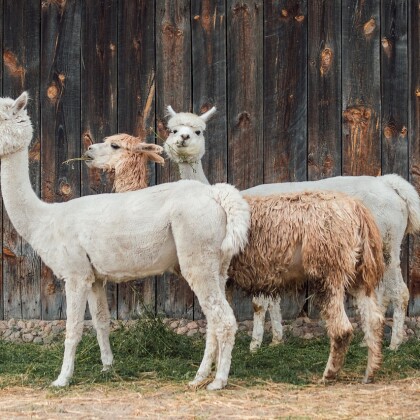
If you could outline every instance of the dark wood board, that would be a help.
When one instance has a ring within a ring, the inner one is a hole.
[[[98,0],[96,1],[82,2],[81,45],[81,57],[82,61],[81,70],[81,149],[83,153],[93,143],[101,142],[107,136],[117,133],[118,129],[117,113],[118,109],[117,74],[117,43],[118,3],[113,0]],[[112,190],[112,176],[100,170],[92,170],[81,164],[81,194],[86,195],[109,192]],[[117,285],[109,281],[106,286],[108,299],[112,317],[117,318]]]
[[[81,0],[69,0],[65,2],[42,2],[41,15],[41,90],[40,94],[41,102],[41,184],[42,198],[48,202],[63,202],[80,196],[80,163],[70,165],[62,164],[66,159],[79,157],[81,153],[80,138],[81,131],[80,118],[81,108],[80,104],[81,94],[80,70],[81,56]],[[65,300],[63,292],[64,286],[63,282],[56,279],[48,268],[44,266],[41,271],[43,276],[41,289],[42,301],[42,319],[60,319],[65,317]]]
[[[155,38],[154,25],[155,15],[154,2],[143,0],[137,0],[128,2],[120,2],[118,13],[118,132],[125,132],[138,136],[149,142],[154,142],[154,137],[149,128],[154,127],[155,109]],[[155,287],[155,277],[122,284],[118,285],[118,318],[123,319],[137,316],[144,312],[146,308],[155,311],[156,292]],[[154,182],[154,175],[153,166],[151,166],[151,178]]]
[[[265,2],[264,63],[264,183],[292,181],[303,181],[307,179],[307,37],[308,23],[307,2],[300,0],[283,0],[276,2]]]
[[[343,120],[342,175],[381,175],[381,157],[380,124],[381,119],[380,98],[380,4],[380,0],[374,0],[367,2],[360,0],[344,0],[342,4],[342,68]]]
[[[420,195],[420,0],[409,0],[409,58],[409,144],[410,149],[409,174],[409,179]],[[420,314],[420,234],[410,237],[410,249],[409,282],[410,295],[409,314],[412,316]]]
[[[39,26],[40,10],[38,2],[27,2],[23,0],[8,0],[4,2],[3,19],[3,95],[15,98],[21,94],[23,90],[28,90],[31,98],[28,109],[34,128],[34,135],[29,148],[29,174],[34,191],[39,195],[40,189],[40,148],[39,125],[39,60],[40,38]],[[5,211],[3,217],[3,262],[4,284],[4,312],[5,318],[39,318],[41,314],[40,307],[40,260],[30,245],[20,238],[14,229]]]
[[[156,0],[156,116],[157,132],[161,138],[167,138],[166,125],[166,106],[171,105],[176,112],[192,110],[191,65],[191,17],[190,0]],[[169,316],[193,318],[194,296],[185,280],[169,275],[157,278],[157,311]],[[165,167],[157,170],[157,184],[179,179],[177,165],[172,165],[167,161]]]
[[[192,76],[193,112],[200,114],[215,106],[217,107],[217,112],[207,124],[205,135],[206,145],[206,152],[202,160],[204,173],[208,176],[210,184],[227,181],[227,129],[226,106],[227,102],[226,91],[226,6],[224,0],[206,0],[201,2],[191,2],[192,42]],[[196,297],[194,303],[194,319],[204,318]]]

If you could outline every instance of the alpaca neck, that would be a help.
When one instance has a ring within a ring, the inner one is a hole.
[[[208,180],[204,173],[201,160],[197,160],[199,161],[188,163],[179,163],[179,170],[181,179],[185,179],[196,180],[205,184],[209,184]]]
[[[45,215],[45,209],[48,205],[42,202],[36,195],[32,188],[29,176],[28,161],[28,151],[25,147],[24,149],[2,158],[1,165],[1,187],[3,200],[8,216],[16,230],[25,240],[29,240],[34,230],[39,224],[42,215]]]

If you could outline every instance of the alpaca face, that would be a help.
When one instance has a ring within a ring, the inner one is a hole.
[[[33,130],[31,122],[26,110],[28,100],[28,96],[26,92],[24,92],[15,100],[8,98],[0,98],[0,157],[6,156],[14,153],[24,148],[29,146],[33,134]]]
[[[126,151],[121,145],[116,142],[110,141],[109,142],[107,138],[103,143],[99,143],[91,145],[88,149],[83,156],[89,160],[84,161],[88,167],[102,169],[108,171],[114,170],[116,166],[124,157]]]

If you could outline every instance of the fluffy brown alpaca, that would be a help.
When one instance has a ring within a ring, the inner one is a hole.
[[[105,138],[103,143],[97,143],[90,146],[84,156],[89,159],[85,163],[90,167],[94,167],[102,169],[108,172],[115,172],[113,188],[114,192],[120,192],[133,191],[148,187],[148,168],[147,164],[148,160],[163,164],[164,160],[160,154],[164,149],[160,146],[144,142],[139,138],[124,133],[118,134]]]
[[[368,364],[364,381],[370,382],[381,361],[382,324],[383,318],[375,297],[374,291],[383,275],[384,267],[381,235],[369,211],[358,201],[340,193],[320,192],[303,192],[260,197],[245,196],[251,208],[251,225],[248,244],[243,252],[233,258],[228,275],[233,278],[236,285],[252,294],[262,293],[274,297],[289,287],[295,290],[306,277],[312,285],[331,341],[330,355],[324,374],[324,379],[333,379],[341,368],[352,336],[352,326],[345,312],[344,299],[346,291],[356,298],[361,317],[362,325],[369,351]]]

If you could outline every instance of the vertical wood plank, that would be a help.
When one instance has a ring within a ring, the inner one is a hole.
[[[307,31],[308,19],[306,1],[298,0],[281,0],[277,2],[266,2],[265,15],[264,60],[264,183],[307,180]]]
[[[73,166],[61,164],[67,159],[80,156],[80,136],[81,132],[80,119],[80,96],[81,86],[80,82],[81,12],[81,5],[80,0],[68,0],[64,2],[42,2],[41,27],[42,36],[41,45],[41,160],[42,198],[48,202],[63,202],[80,196],[80,163]],[[47,319],[62,319],[65,315],[65,299],[63,293],[64,284],[55,278],[47,266],[42,266],[42,318]]]
[[[127,132],[143,138],[145,141],[154,142],[154,138],[148,127],[154,126],[155,109],[155,61],[154,2],[143,0],[137,0],[128,2],[120,2],[118,16],[118,132]],[[118,285],[118,317],[123,319],[137,316],[143,312],[146,307],[155,312],[155,277]]]
[[[343,104],[343,175],[381,175],[381,159],[380,124],[381,118],[380,99],[380,48],[379,44],[380,28],[380,0],[374,0],[367,2],[360,0],[344,0],[342,4],[342,82]]]
[[[308,180],[314,180],[341,175],[341,4],[333,0],[324,0],[324,1],[308,3],[308,48],[309,52],[308,83]]]
[[[189,0],[156,0],[156,104],[157,130],[161,138],[167,138],[165,113],[167,105],[171,105],[177,111],[190,111],[192,103],[191,80],[191,12]],[[169,316],[193,318],[193,308],[194,296],[186,281],[171,275],[166,275],[157,279],[157,310]],[[173,181],[179,178],[177,167],[168,162],[164,168],[157,168],[157,179],[158,183]]]
[[[0,260],[0,319],[4,319],[4,280],[3,261],[4,257],[3,252],[3,200],[1,194],[0,199],[0,221],[1,233],[0,237],[2,253],[2,256]],[[0,0],[0,45],[3,45],[4,19],[3,21],[3,0]],[[0,80],[3,81],[3,50],[0,59]],[[0,82],[0,93],[3,97],[3,82]]]
[[[192,74],[193,108],[194,112],[199,114],[216,105],[218,111],[212,120],[208,122],[205,135],[206,141],[206,152],[202,160],[204,171],[208,178],[210,183],[223,182],[227,181],[227,129],[226,106],[226,10],[225,0],[206,0],[202,2],[191,2],[192,9],[191,13],[192,19]],[[203,315],[197,298],[194,298],[194,319],[201,319]]]
[[[314,180],[341,175],[341,4],[333,0],[324,0],[324,1],[308,3],[308,48],[309,52],[308,81],[308,180]],[[313,304],[313,299],[308,299],[308,316],[315,318],[319,317],[318,309]],[[309,284],[308,295],[313,295],[313,288]]]
[[[264,43],[263,32],[264,17],[263,0],[249,0],[243,1],[227,0],[227,54],[228,70],[227,79],[228,101],[228,118],[227,122],[228,134],[228,181],[240,189],[245,189],[262,183],[264,174],[263,165],[263,73],[263,47]],[[251,300],[243,295],[242,291],[235,291],[233,299],[234,312],[238,319],[247,319],[252,318]]]
[[[420,193],[420,0],[409,0],[409,32],[410,36],[409,41],[409,87],[408,91],[409,97],[409,136],[410,158],[409,166],[410,170],[410,182],[415,186],[418,193]],[[410,238],[409,289],[410,287],[410,294],[409,313],[411,316],[420,315],[420,235],[418,234]]]
[[[304,181],[307,177],[307,98],[308,94],[307,85],[307,49],[308,13],[306,1],[298,0],[282,0],[277,2],[265,2],[264,63],[264,182]],[[292,319],[298,315],[304,303],[306,291],[302,290],[295,293],[284,294],[281,304],[283,317]]]
[[[81,107],[82,151],[84,151],[93,143],[101,142],[103,138],[117,132],[117,38],[118,4],[115,0],[97,0],[97,1],[82,2],[81,45],[82,64],[81,69]],[[85,164],[81,166],[81,194],[86,195],[112,191],[112,180],[104,172],[97,170],[89,170]],[[107,286],[107,295],[112,317],[117,318],[117,284],[108,281]]]
[[[407,179],[408,175],[408,62],[407,14],[408,6],[406,0],[393,0],[391,1],[382,1],[381,6],[381,111],[382,119],[381,128],[382,150],[382,174],[395,173]],[[401,262],[402,274],[407,283],[408,247],[408,240],[402,244]]]
[[[3,62],[4,66],[3,79],[3,92],[4,96],[16,97],[24,90],[28,90],[31,98],[28,109],[34,128],[34,136],[30,146],[29,159],[29,173],[34,190],[39,195],[40,174],[39,105],[38,91],[39,81],[39,58],[40,40],[39,25],[40,13],[39,2],[27,2],[23,0],[5,0],[4,5]],[[40,262],[39,258],[28,244],[17,235],[5,211],[3,217],[3,259],[4,289],[4,312],[5,318],[17,317],[22,318],[39,318],[41,314],[40,299]]]

